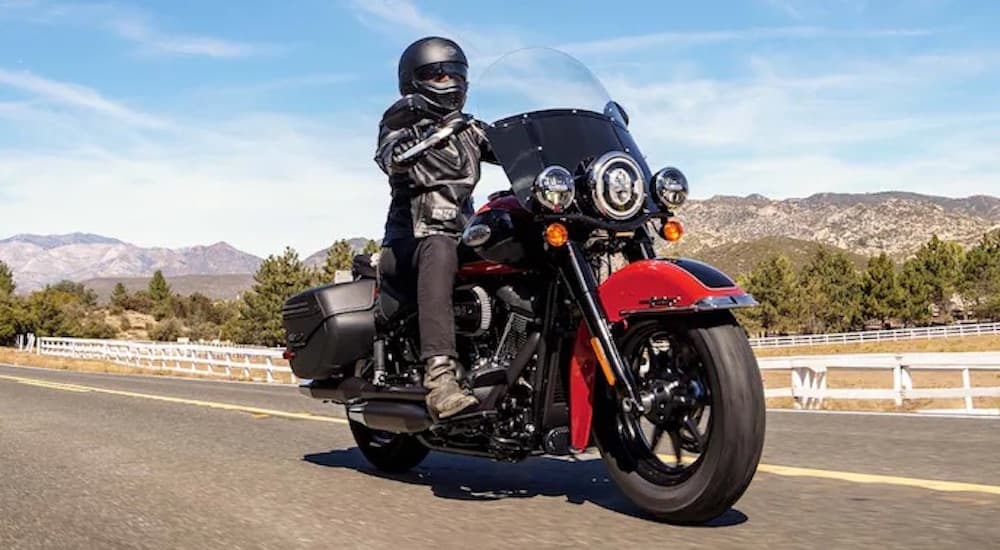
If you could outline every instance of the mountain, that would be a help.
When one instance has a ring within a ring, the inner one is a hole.
[[[678,210],[678,218],[686,225],[682,251],[691,254],[729,244],[754,242],[770,237],[783,237],[800,241],[809,241],[844,249],[862,256],[874,255],[884,251],[898,261],[905,259],[934,234],[945,240],[954,240],[968,246],[974,243],[987,231],[1000,225],[1000,197],[978,196],[956,199],[900,192],[884,192],[867,194],[822,193],[803,198],[772,200],[757,194],[744,197],[716,196],[706,200],[693,200]]]
[[[28,292],[63,279],[78,281],[103,277],[121,278],[149,276],[158,269],[166,276],[205,274],[253,274],[262,260],[222,242],[206,246],[196,246],[176,249],[160,248],[143,248],[115,239],[94,235],[76,233],[68,235],[18,235],[0,241],[0,260],[6,263],[14,273],[19,292]]]
[[[126,244],[119,240],[98,235],[83,233],[73,233],[64,235],[47,235],[47,236],[27,234],[20,234],[6,239],[0,240],[0,245],[12,243],[18,243],[31,244],[37,246],[46,250],[62,246],[78,244]]]
[[[308,267],[322,268],[326,262],[326,258],[329,248],[327,247],[312,254],[304,260],[305,265]],[[355,253],[360,253],[364,248],[369,239],[363,238],[351,238],[348,241]],[[380,238],[377,242],[381,242]]]
[[[188,295],[198,292],[214,299],[225,300],[236,299],[245,291],[251,288],[254,282],[253,274],[249,273],[241,274],[226,274],[208,275],[204,274],[167,276],[167,281],[173,292],[183,295]],[[113,288],[120,281],[130,293],[148,288],[151,277],[109,277],[89,279],[82,281],[84,285],[94,290],[101,302],[109,301]]]

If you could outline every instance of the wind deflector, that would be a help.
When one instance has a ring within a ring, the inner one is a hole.
[[[582,164],[611,151],[627,152],[634,157],[649,178],[648,170],[630,134],[607,116],[583,110],[558,109],[524,114],[500,120],[486,128],[487,136],[496,155],[511,182],[512,189],[523,206],[530,207],[532,183],[545,166],[559,165],[574,173]]]

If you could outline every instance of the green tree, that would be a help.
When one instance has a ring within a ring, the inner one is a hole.
[[[753,269],[747,276],[744,283],[746,290],[756,298],[760,306],[746,311],[747,317],[766,334],[786,332],[795,328],[799,319],[799,291],[797,278],[788,258],[783,255],[773,255],[754,265]]]
[[[27,315],[22,300],[12,295],[4,296],[0,295],[0,345],[10,344],[17,335],[27,331]]]
[[[959,288],[966,306],[966,311],[972,313],[979,319],[994,319],[1000,317],[1000,228],[984,235],[980,241],[966,253],[962,261]]]
[[[353,250],[349,242],[345,240],[338,240],[328,249],[322,275],[323,282],[329,283],[334,282],[337,271],[350,270],[352,265],[354,254]]]
[[[929,285],[927,284],[925,272],[921,269],[920,262],[912,258],[905,262],[899,276],[899,283],[902,293],[902,298],[898,312],[899,317],[907,326],[923,324],[930,318]]]
[[[858,329],[862,327],[860,279],[853,265],[843,252],[832,252],[820,247],[803,268],[800,278],[802,282],[805,327],[807,332],[837,332]]]
[[[27,298],[25,322],[28,329],[40,336],[55,336],[78,337],[83,335],[83,321],[87,316],[88,311],[96,307],[97,300],[96,293],[80,284],[67,281],[63,281],[46,287],[42,290],[34,292]]]
[[[111,305],[124,310],[128,304],[129,294],[123,283],[119,282],[113,288],[110,299]]]
[[[294,294],[311,287],[315,280],[315,274],[303,264],[298,255],[292,248],[288,247],[281,256],[271,255],[263,262],[254,277],[255,282],[251,290],[244,293],[239,310],[239,340],[243,343],[274,346],[284,343],[285,337],[281,317],[281,309],[285,301]]]
[[[363,250],[364,254],[374,255],[380,252],[381,246],[378,241],[373,240],[369,239],[366,243]]]
[[[894,265],[890,258],[883,252],[878,256],[869,259],[866,270],[863,275],[861,284],[863,317],[867,320],[877,320],[883,327],[891,317],[897,316],[902,305],[903,297]]]
[[[1,261],[0,262],[0,297],[9,296],[13,295],[16,287],[12,272],[7,264]]]
[[[159,322],[149,330],[149,337],[154,340],[167,342],[171,341],[175,341],[183,335],[183,328],[180,322],[176,319],[171,317]]]
[[[913,282],[922,282],[924,288],[922,293],[929,304],[935,306],[943,319],[950,319],[951,299],[957,290],[963,257],[961,246],[957,243],[941,240],[934,234],[931,239],[918,250],[913,258],[914,264],[912,269],[916,269],[920,275]]]
[[[165,304],[171,299],[171,289],[165,278],[160,270],[156,270],[148,285],[148,293],[155,304],[160,305]]]

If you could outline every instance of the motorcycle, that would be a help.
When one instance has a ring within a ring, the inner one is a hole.
[[[686,258],[656,257],[653,234],[675,242],[683,231],[673,212],[688,198],[687,180],[675,167],[651,172],[628,129],[628,115],[584,66],[565,53],[545,48],[514,51],[493,64],[477,83],[479,114],[492,147],[511,187],[493,194],[465,225],[453,300],[462,384],[480,399],[476,409],[435,423],[425,407],[415,305],[387,281],[364,274],[351,282],[314,288],[290,298],[283,307],[288,359],[305,395],[344,405],[359,451],[379,470],[402,473],[418,465],[431,450],[511,461],[539,455],[573,456],[597,447],[611,477],[629,499],[656,518],[677,523],[702,523],[723,514],[749,486],[761,456],[765,427],[764,394],[759,370],[745,333],[730,310],[757,305],[732,279],[710,265]],[[428,116],[431,109],[417,96],[407,96],[386,112],[385,122],[401,127]],[[455,117],[444,122],[404,155],[417,155],[470,125],[469,118]]]

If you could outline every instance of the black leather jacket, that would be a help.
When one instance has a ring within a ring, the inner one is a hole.
[[[405,131],[391,131],[380,123],[378,146],[374,160],[389,177],[392,197],[385,225],[383,245],[388,245],[396,240],[421,238],[437,234],[457,236],[461,234],[468,219],[473,214],[472,193],[480,178],[480,161],[496,162],[481,123],[476,121],[465,130],[453,136],[442,146],[430,149],[417,163],[407,168],[396,168],[391,161],[392,150],[397,141],[405,137]],[[433,123],[430,119],[417,124],[414,128],[421,137]]]

